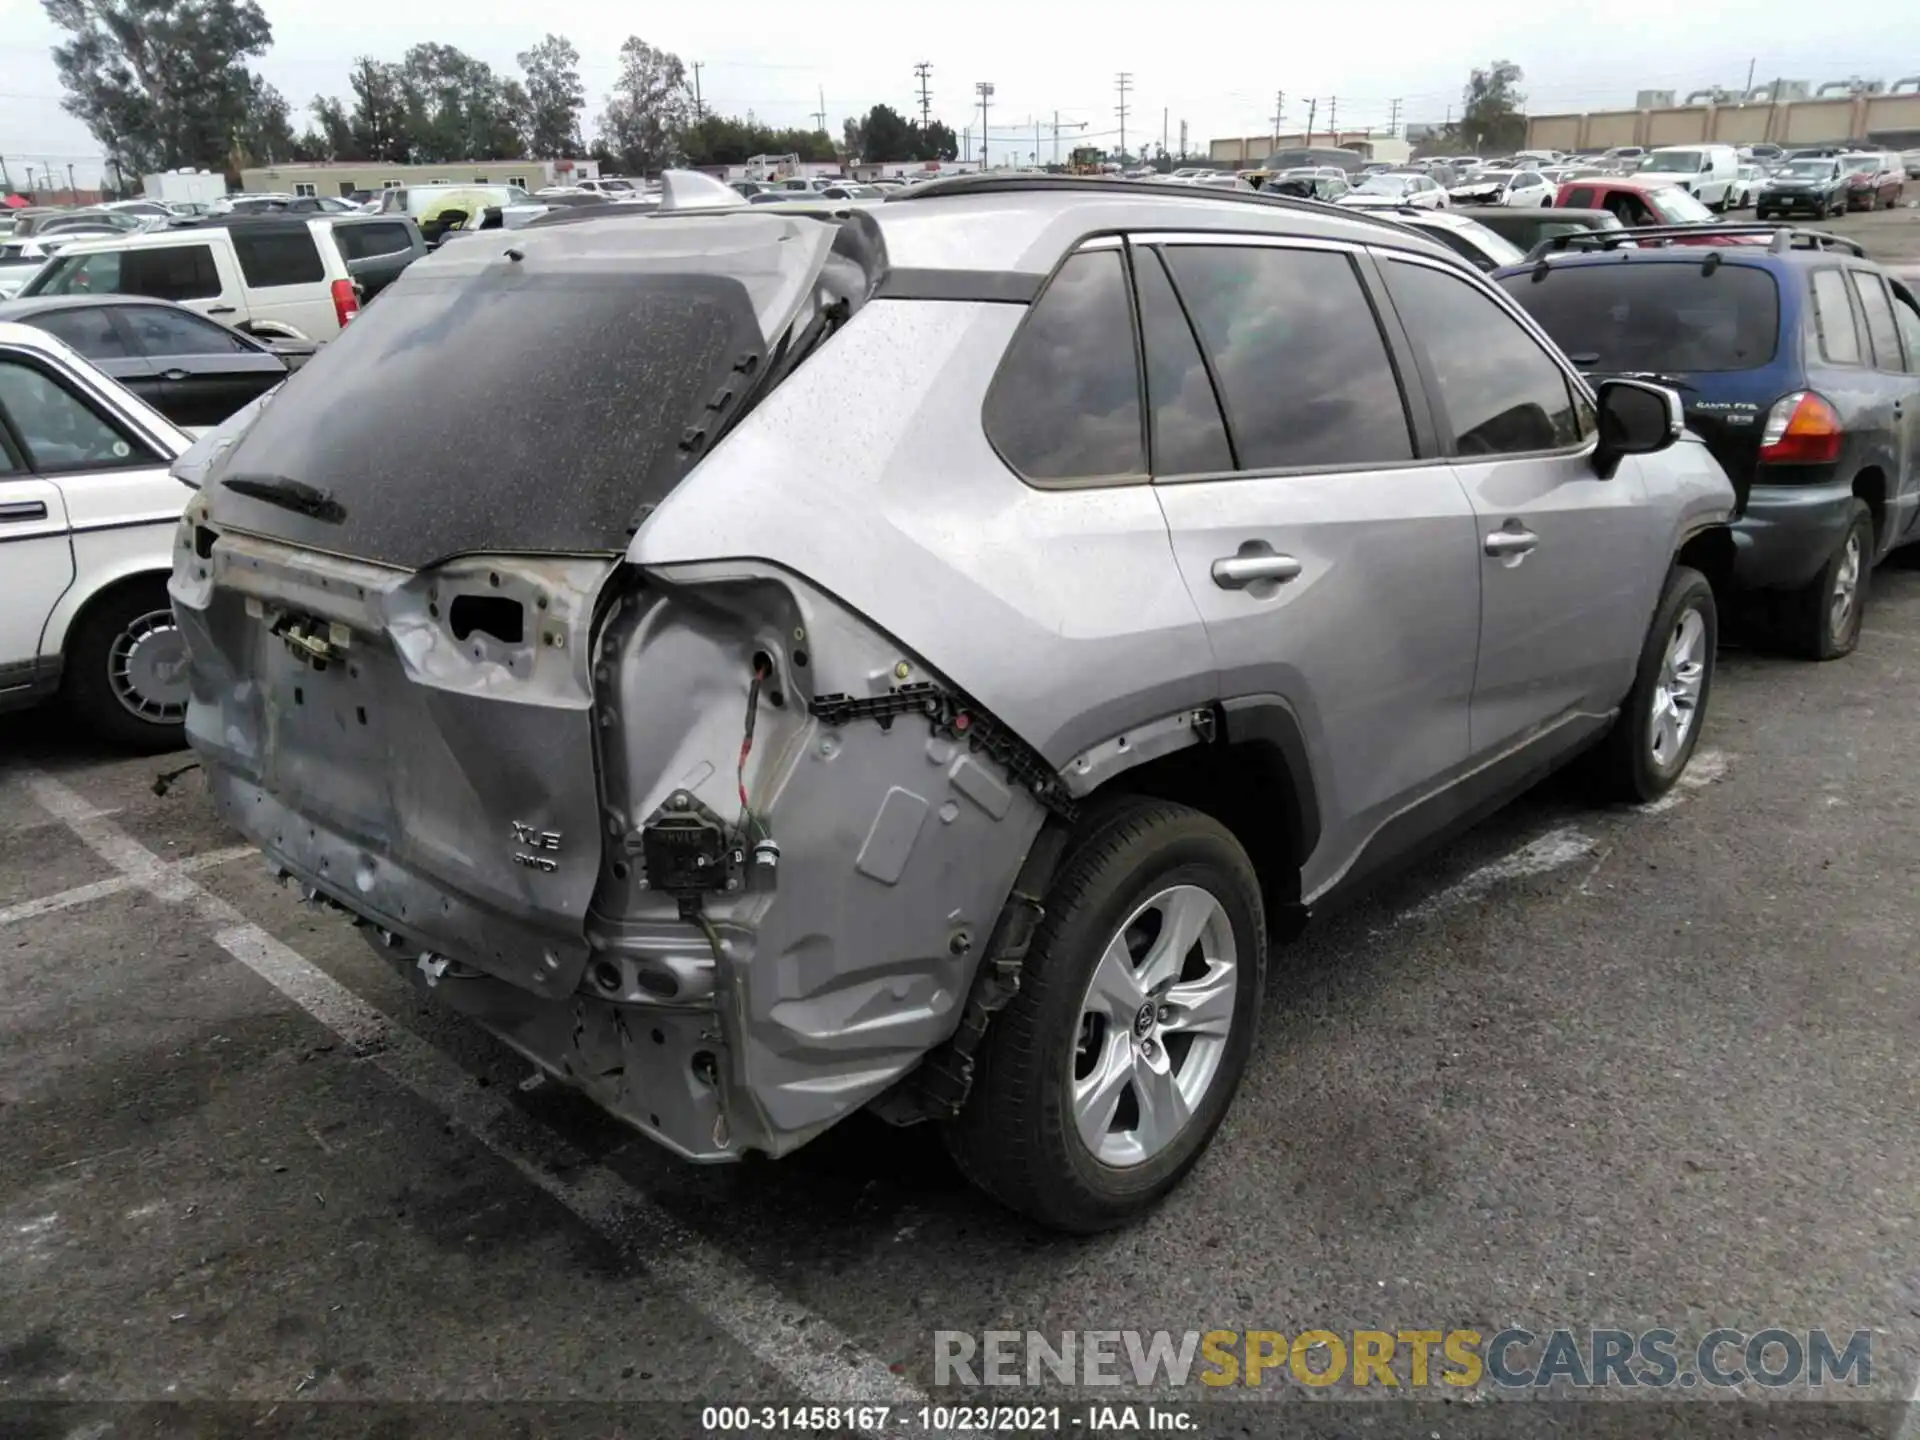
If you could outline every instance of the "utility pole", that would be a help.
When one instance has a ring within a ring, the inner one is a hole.
[[[972,158],[971,153],[971,125],[963,127],[963,137],[962,158],[963,162],[970,162]]]
[[[1317,108],[1317,96],[1309,99],[1309,114],[1303,143],[1309,146],[1311,145]]]
[[[1183,118],[1180,128],[1180,145],[1179,158],[1184,161],[1187,157],[1188,143],[1188,122]]]
[[[1126,153],[1126,119],[1128,112],[1127,96],[1132,86],[1132,77],[1130,72],[1119,72],[1117,79],[1119,102],[1116,108],[1119,125],[1119,152],[1124,165]]]
[[[1276,91],[1276,104],[1274,113],[1272,117],[1272,149],[1278,149],[1278,142],[1284,118],[1284,90]]]
[[[930,101],[929,82],[932,66],[930,62],[918,62],[914,67],[920,90],[920,104],[923,130],[930,126]]]
[[[982,150],[980,160],[980,167],[983,172],[989,167],[989,148],[988,115],[990,100],[996,89],[991,82],[976,82],[976,91],[979,96],[982,121]]]
[[[1059,164],[1059,154],[1058,141],[1062,130],[1084,130],[1088,123],[1084,121],[1076,122],[1062,122],[1059,118],[1059,113],[1056,109],[1053,119],[1052,128],[1053,149],[1052,153],[1053,163]]]
[[[74,176],[75,166],[70,161],[67,166],[69,185],[68,190],[70,203],[77,204],[77,187]]]
[[[692,66],[693,72],[693,82],[695,93],[695,120],[697,125],[704,117],[703,106],[701,92],[701,72],[703,68],[704,62],[695,61]]]
[[[12,193],[13,189],[10,173],[7,169],[4,155],[0,155],[0,186],[4,186],[4,193]]]
[[[820,133],[827,134],[826,113],[824,103],[824,93],[823,86],[818,89],[818,101],[819,107],[813,115]]]
[[[30,201],[35,197],[34,178],[34,167],[30,162],[26,167],[27,193]]]
[[[1750,96],[1753,89],[1753,79],[1755,67],[1755,58],[1750,58],[1746,81],[1741,98],[1741,103],[1744,104]]]
[[[1339,134],[1337,124],[1337,97],[1330,97],[1329,104],[1329,131],[1330,143],[1337,147],[1339,143]]]
[[[1399,132],[1399,120],[1402,104],[1401,99],[1393,99],[1391,103],[1391,110],[1389,126],[1389,135],[1398,137]]]

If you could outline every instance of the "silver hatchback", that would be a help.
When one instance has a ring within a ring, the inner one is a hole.
[[[1053,1226],[1088,1231],[1124,1221],[1169,1191],[1204,1152],[1255,1043],[1268,948],[1341,892],[1581,754],[1609,793],[1648,800],[1676,782],[1705,723],[1732,489],[1665,389],[1623,381],[1591,389],[1521,310],[1439,246],[1393,221],[1301,202],[1176,186],[1031,177],[928,183],[874,205],[680,210],[571,213],[422,259],[252,418],[203,447],[171,588],[194,657],[187,727],[226,818],[427,989],[679,1154],[700,1162],[788,1152],[857,1110],[943,1127],[961,1167],[994,1195]]]

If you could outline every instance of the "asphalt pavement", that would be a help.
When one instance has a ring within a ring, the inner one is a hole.
[[[692,1168],[631,1134],[417,992],[338,918],[305,908],[214,820],[196,774],[155,795],[153,779],[187,758],[111,759],[48,714],[0,719],[0,1436],[717,1434],[703,1405],[860,1401],[889,1415],[771,1416],[777,1429],[924,1434],[918,1407],[984,1399],[1060,1405],[1059,1431],[1101,1429],[1088,1404],[1151,1400],[1212,1435],[1898,1434],[1920,1361],[1919,973],[1913,963],[1920,871],[1920,566],[1881,569],[1859,651],[1827,666],[1728,648],[1689,782],[1654,807],[1594,810],[1553,781],[1274,957],[1261,1041],[1241,1094],[1210,1155],[1167,1204],[1128,1231],[1067,1241],[1016,1220],[964,1185],[931,1134],[858,1118],[781,1163]],[[1222,1392],[944,1386],[935,1367],[935,1332],[1499,1330],[1868,1331],[1870,1384],[1719,1396],[1547,1390],[1540,1401],[1276,1385]],[[998,1431],[1016,1416],[962,1413],[951,1431]]]

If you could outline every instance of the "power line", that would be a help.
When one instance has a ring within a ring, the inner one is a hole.
[[[1128,111],[1127,96],[1132,86],[1132,77],[1130,72],[1119,72],[1117,79],[1119,102],[1115,110],[1118,120],[1119,134],[1120,138],[1119,151],[1122,158],[1126,155],[1125,130]]]
[[[930,103],[929,80],[932,67],[931,62],[917,62],[914,68],[919,83],[923,130],[930,126]]]

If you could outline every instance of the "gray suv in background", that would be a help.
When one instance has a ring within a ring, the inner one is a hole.
[[[1393,222],[1289,200],[1124,182],[968,179],[925,184],[876,206],[753,207],[704,178],[670,174],[659,211],[577,211],[420,260],[264,408],[197,449],[171,590],[193,656],[187,728],[224,817],[436,995],[680,1155],[707,1162],[789,1152],[856,1110],[941,1125],[964,1172],[1013,1207],[1072,1231],[1120,1224],[1176,1185],[1224,1117],[1255,1040],[1269,945],[1343,893],[1582,753],[1606,792],[1645,801],[1672,786],[1698,742],[1711,686],[1716,616],[1707,579],[1728,562],[1732,489],[1666,389],[1622,380],[1591,388],[1518,307],[1439,246]]]

